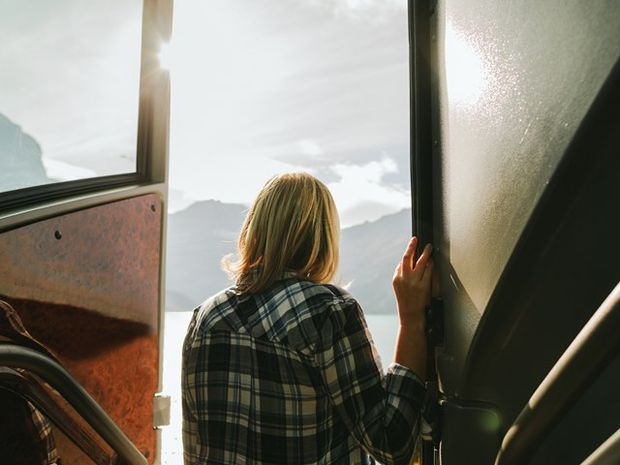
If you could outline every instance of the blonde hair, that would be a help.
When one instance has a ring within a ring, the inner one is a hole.
[[[239,291],[247,293],[257,293],[283,277],[285,272],[292,271],[302,278],[319,283],[329,282],[336,272],[339,256],[339,219],[333,199],[327,187],[316,178],[306,173],[291,173],[273,177],[264,185],[247,214],[238,239],[238,262],[232,263],[229,255],[222,260],[223,266],[235,280]]]

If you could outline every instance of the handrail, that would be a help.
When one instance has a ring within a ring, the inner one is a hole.
[[[505,435],[495,461],[495,465],[514,465],[527,463],[546,436],[571,406],[596,379],[597,375],[614,359],[620,348],[620,282],[612,291],[562,355],[534,393]]]
[[[58,400],[50,395],[48,391],[37,378],[0,365],[0,391],[8,391],[28,401],[40,411],[97,465],[108,465],[116,463],[116,452],[112,456],[103,449],[97,440],[70,415],[65,410]]]
[[[605,441],[582,462],[581,465],[617,465],[620,461],[620,428],[616,432]]]
[[[0,366],[25,369],[37,375],[58,391],[75,410],[93,429],[105,441],[109,444],[128,465],[147,465],[147,460],[100,406],[74,378],[60,364],[46,356],[32,349],[11,344],[1,344],[0,349]]]

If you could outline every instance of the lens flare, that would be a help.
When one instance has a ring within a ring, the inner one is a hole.
[[[172,67],[174,58],[173,48],[171,43],[164,42],[161,45],[158,55],[159,67],[165,70],[171,71]]]
[[[472,42],[457,30],[448,22],[446,28],[446,47],[445,54],[448,98],[456,104],[475,104],[481,96],[487,86],[487,72],[486,65],[480,53]]]

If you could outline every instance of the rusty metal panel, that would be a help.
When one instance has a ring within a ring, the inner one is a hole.
[[[0,298],[9,302],[17,311],[30,333],[49,348],[75,377],[103,407],[152,463],[155,451],[155,436],[152,426],[152,398],[158,387],[160,266],[162,215],[161,203],[158,195],[146,195],[71,213],[15,229],[0,235]]]
[[[146,324],[152,327],[156,326],[158,301],[161,209],[157,195],[148,195],[133,199],[121,201],[57,217],[8,232],[0,236],[0,293],[13,297],[85,308],[107,316],[125,319]]]

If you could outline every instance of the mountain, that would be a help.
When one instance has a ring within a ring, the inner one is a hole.
[[[38,142],[30,135],[22,131],[21,127],[10,120],[4,115],[0,113],[0,191],[4,192],[17,189],[43,184],[50,182],[42,162],[42,151]]]
[[[166,310],[171,311],[191,310],[206,298],[231,284],[226,275],[221,269],[220,264],[223,255],[235,252],[237,237],[245,216],[246,205],[228,204],[213,200],[195,202],[188,208],[168,216],[166,272]]]
[[[373,222],[368,222],[342,230],[340,247],[341,257],[336,284],[352,283],[347,287],[351,293],[360,303],[366,313],[395,314],[395,301],[391,285],[392,278],[396,265],[401,258],[409,240],[409,232],[411,228],[411,209],[406,209],[397,213],[384,216]]]
[[[168,215],[167,269],[166,307],[168,311],[182,311],[191,310],[206,298],[231,284],[226,275],[220,268],[221,257],[236,250],[236,240],[247,209],[245,205],[229,204],[211,200],[194,203],[187,209]],[[410,227],[411,210],[405,210],[385,216],[374,222],[369,222],[344,229],[341,235],[341,253],[340,266],[335,282],[340,285],[349,284],[348,288],[362,305],[367,313],[395,314],[395,304],[391,287],[391,280],[394,269],[406,246]]]

